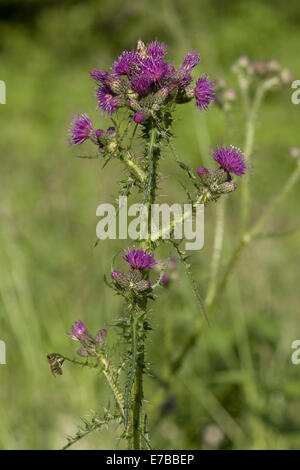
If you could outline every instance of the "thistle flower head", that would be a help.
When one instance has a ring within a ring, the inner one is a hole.
[[[196,101],[196,107],[201,110],[205,110],[205,111],[209,109],[209,104],[214,101],[214,96],[213,89],[214,91],[213,83],[207,79],[207,78],[205,74],[201,77],[200,77],[196,83],[196,86],[194,90],[194,93]]]
[[[68,335],[73,339],[79,341],[81,341],[87,338],[88,334],[88,331],[83,323],[84,322],[78,321],[76,323],[75,321],[75,326],[72,326],[72,333],[74,334],[68,333]]]
[[[198,52],[196,51],[190,51],[186,56],[181,67],[187,69],[185,70],[190,71],[199,63],[200,59],[200,56]]]
[[[124,260],[128,262],[133,269],[143,269],[150,268],[156,264],[156,263],[153,257],[153,253],[146,253],[148,252],[141,249],[136,251],[133,247],[133,249],[128,251],[123,258]]]
[[[141,68],[143,75],[144,75],[149,79],[150,79],[152,83],[158,83],[168,72],[168,63],[164,61],[160,58],[150,56],[146,59],[142,60],[141,64]]]
[[[119,106],[119,98],[113,94],[112,90],[106,85],[100,85],[97,91],[96,96],[98,100],[98,108],[102,108],[103,112],[107,112],[106,113],[111,115],[116,111]]]
[[[165,56],[166,52],[166,46],[164,43],[160,43],[156,40],[155,40],[148,45],[147,50],[147,54],[154,59],[161,59]]]
[[[93,134],[94,130],[90,119],[87,113],[83,113],[74,116],[70,126],[68,130],[70,135],[69,140],[70,145],[76,145],[81,144]]]
[[[234,173],[238,176],[242,176],[249,167],[246,164],[246,160],[244,155],[241,150],[231,145],[227,149],[225,145],[221,146],[223,147],[218,147],[213,153],[213,157],[217,163],[229,173]]]
[[[113,65],[113,71],[117,76],[128,75],[129,75],[132,68],[132,65],[138,65],[140,59],[137,53],[133,50],[129,52],[125,51],[124,51],[121,56],[120,55],[118,59]]]
[[[153,82],[151,77],[147,73],[137,74],[134,74],[131,80],[131,86],[132,90],[142,96],[146,95],[152,83]]]
[[[100,83],[104,83],[108,78],[109,77],[109,73],[107,71],[101,70],[94,70],[90,72],[90,76],[98,82]]]

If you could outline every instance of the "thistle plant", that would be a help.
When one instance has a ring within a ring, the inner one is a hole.
[[[175,256],[183,265],[203,316],[197,320],[190,336],[184,339],[171,363],[171,381],[180,368],[214,310],[226,287],[227,280],[243,249],[260,233],[266,219],[291,189],[299,177],[299,160],[297,156],[297,167],[291,178],[253,226],[249,228],[249,176],[251,168],[256,115],[266,93],[290,80],[289,74],[276,63],[250,63],[248,58],[242,57],[234,66],[243,99],[246,123],[244,152],[232,143],[219,143],[211,150],[211,167],[190,168],[187,163],[179,160],[173,144],[173,127],[175,109],[193,100],[198,112],[210,112],[213,106],[218,106],[228,115],[238,95],[233,89],[227,89],[223,80],[210,81],[206,73],[194,79],[194,70],[201,60],[197,51],[189,51],[178,68],[166,59],[166,46],[156,41],[146,45],[140,40],[135,49],[123,52],[113,64],[110,71],[93,70],[90,74],[96,85],[96,98],[100,112],[110,118],[110,125],[105,129],[98,129],[92,123],[86,112],[75,116],[69,130],[71,145],[81,145],[88,139],[95,145],[97,156],[105,164],[112,160],[119,160],[129,173],[126,181],[120,181],[118,196],[129,196],[135,192],[140,195],[142,236],[121,255],[117,254],[113,261],[109,280],[105,278],[107,286],[123,299],[125,307],[124,317],[115,319],[114,327],[120,332],[119,352],[118,357],[111,358],[106,345],[107,330],[101,329],[93,336],[82,321],[77,321],[69,334],[72,339],[80,343],[78,351],[79,359],[71,359],[56,352],[56,357],[68,362],[101,370],[111,390],[115,405],[113,410],[104,409],[104,417],[93,416],[91,421],[86,420],[75,436],[69,438],[66,448],[89,433],[114,420],[120,425],[120,436],[127,440],[129,449],[151,449],[148,425],[148,411],[153,406],[151,401],[163,403],[165,390],[170,387],[170,382],[160,390],[154,400],[147,397],[149,405],[145,406],[143,381],[145,373],[155,378],[150,368],[151,359],[147,354],[147,340],[152,328],[150,314],[151,302],[158,300],[161,287],[168,284],[172,278],[170,266]],[[193,214],[199,204],[208,205],[215,202],[219,208],[217,222],[210,282],[206,298],[203,297],[193,275],[189,257],[174,235],[175,227]],[[157,190],[161,177],[160,168],[161,158],[169,149],[180,168],[188,179],[190,186],[187,190],[187,201],[191,206],[190,212],[173,218],[168,225],[152,234],[151,227],[151,214],[157,198]],[[224,226],[225,199],[227,194],[238,190],[238,178],[242,182],[242,218],[241,239],[222,273],[220,267]],[[169,244],[170,256],[164,260],[159,260],[156,255],[158,247],[163,244]],[[143,140],[143,156],[136,154],[134,142],[138,138]],[[114,265],[118,258],[118,270]]]

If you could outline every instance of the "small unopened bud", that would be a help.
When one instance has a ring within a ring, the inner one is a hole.
[[[123,288],[127,288],[128,286],[128,280],[127,276],[123,273],[115,270],[115,271],[112,272],[111,276],[114,281],[121,287]]]
[[[275,73],[280,71],[281,67],[279,63],[275,60],[272,60],[268,62],[267,61],[266,68],[269,73]]]
[[[112,126],[108,128],[106,132],[109,137],[114,137],[116,135],[116,131],[115,127]]]
[[[151,284],[150,281],[144,280],[142,280],[135,284],[134,289],[138,292],[143,292],[149,290],[151,288]]]
[[[291,147],[290,150],[290,155],[294,158],[298,158],[300,155],[300,149],[296,147]]]
[[[215,192],[223,194],[231,192],[236,190],[237,188],[237,184],[232,182],[233,181],[228,181],[226,182],[221,184],[217,186],[216,190]]]
[[[224,94],[224,99],[230,101],[231,101],[231,102],[236,100],[236,91],[234,89],[230,88],[231,89],[226,90]]]
[[[267,73],[267,67],[265,63],[264,62],[255,60],[255,61],[252,62],[251,66],[254,73],[260,77],[264,77]]]
[[[138,98],[138,94],[134,91],[132,89],[128,89],[127,94],[128,99],[131,100],[137,100]],[[130,105],[131,107],[131,104]]]
[[[187,98],[190,99],[194,98],[195,94],[194,88],[190,86],[189,86],[185,88],[185,93]]]
[[[107,335],[107,330],[105,329],[100,329],[95,337],[96,341],[99,343],[100,347],[103,347],[104,343],[105,343],[105,339]]]
[[[77,351],[77,354],[82,357],[85,357],[89,355],[89,354],[83,346],[81,349],[80,347]]]
[[[242,55],[237,61],[237,63],[240,67],[245,68],[247,68],[249,64],[249,60],[248,56],[244,55]]]
[[[119,78],[112,75],[110,75],[106,80],[110,88],[114,93],[118,95],[119,94],[123,91],[124,85],[123,81]]]
[[[159,90],[156,93],[153,98],[153,109],[155,110],[159,110],[160,106],[163,104],[167,97],[169,93],[169,89],[166,87],[164,87]]]

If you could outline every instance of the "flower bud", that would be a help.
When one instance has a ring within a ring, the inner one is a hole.
[[[134,289],[135,290],[139,293],[144,292],[150,289],[151,287],[151,285],[150,281],[144,280],[142,280],[135,284]]]
[[[124,289],[128,287],[128,285],[129,281],[127,276],[125,274],[115,270],[116,271],[113,271],[111,275],[112,278],[120,287],[124,288]]]
[[[107,337],[107,330],[105,329],[100,329],[96,335],[95,338],[96,340],[99,344],[101,348],[104,346],[106,335]]]
[[[85,348],[83,346],[81,349],[80,347],[77,351],[77,354],[82,357],[85,357],[89,355]]]
[[[300,149],[296,147],[291,147],[290,150],[290,155],[294,158],[298,158],[300,155]]]
[[[231,181],[227,181],[217,186],[217,190],[214,192],[218,193],[223,194],[231,192],[236,190],[237,188],[237,184]]]

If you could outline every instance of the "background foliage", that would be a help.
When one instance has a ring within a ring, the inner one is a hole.
[[[120,247],[120,242],[106,241],[94,248],[97,204],[112,201],[118,179],[123,175],[118,162],[112,162],[103,173],[99,161],[78,159],[81,149],[71,149],[66,145],[65,131],[74,112],[87,111],[102,128],[106,122],[95,109],[92,81],[88,72],[94,68],[108,68],[120,51],[132,48],[140,36],[146,43],[156,37],[168,44],[169,57],[178,65],[187,50],[198,49],[201,56],[201,70],[209,73],[210,78],[226,77],[230,86],[237,86],[229,66],[243,53],[257,60],[276,59],[291,70],[295,78],[299,78],[300,14],[298,2],[262,1],[177,0],[173,1],[143,0],[27,1],[0,1],[0,77],[7,85],[7,104],[0,106],[1,133],[0,256],[0,338],[7,344],[7,365],[0,366],[0,449],[55,449],[65,445],[64,435],[75,433],[80,416],[88,416],[92,410],[101,413],[109,398],[109,392],[103,378],[87,368],[65,367],[64,376],[53,379],[45,358],[46,352],[57,351],[75,355],[76,346],[65,334],[74,320],[81,319],[94,331],[108,325],[120,313],[121,303],[104,284],[103,273],[108,272],[113,253]],[[292,229],[288,236],[261,238],[243,254],[235,274],[231,278],[219,309],[173,382],[164,406],[151,410],[152,445],[157,448],[191,449],[208,448],[299,448],[300,436],[300,368],[290,362],[292,341],[300,337],[299,310],[299,188],[295,188],[265,231],[278,233]],[[258,120],[251,182],[253,219],[279,189],[295,166],[288,152],[290,146],[300,146],[299,127],[300,108],[290,103],[291,89],[269,95]],[[170,355],[192,329],[199,312],[183,273],[181,278],[163,292],[152,313],[153,330],[148,353],[152,369],[162,376],[167,376]],[[207,161],[210,145],[224,142],[243,146],[244,132],[240,104],[236,105],[231,123],[226,123],[219,109],[202,116],[191,103],[180,109],[175,127],[178,156],[196,168]],[[215,206],[206,208],[205,247],[194,254],[194,271],[203,291],[207,284],[215,218]],[[235,242],[239,210],[239,191],[228,197],[224,262]],[[77,448],[114,448],[117,430],[111,425],[108,430],[97,432],[77,444]],[[167,152],[163,166],[168,175],[161,183],[161,201],[178,200],[178,172],[170,168]],[[149,377],[146,381],[146,397],[154,397],[160,385]],[[109,329],[109,345],[117,336]]]

